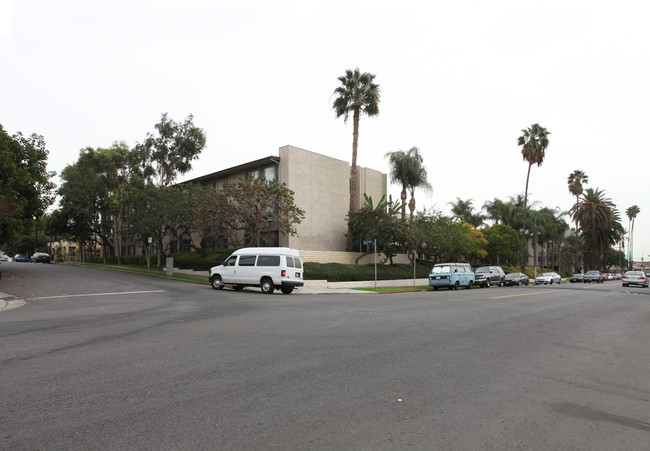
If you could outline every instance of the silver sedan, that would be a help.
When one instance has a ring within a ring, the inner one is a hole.
[[[554,272],[548,272],[540,275],[535,278],[535,283],[536,285],[543,284],[549,284],[558,283],[558,285],[561,281],[561,276],[558,274]]]

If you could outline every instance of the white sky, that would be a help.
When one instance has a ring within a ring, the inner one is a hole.
[[[650,191],[646,183],[650,159],[645,138],[650,121],[649,1],[595,1],[569,0],[345,1],[71,0],[0,0],[0,55],[2,59],[0,121],[8,133],[43,134],[50,150],[49,169],[59,171],[76,161],[80,148],[106,146],[119,139],[133,146],[144,138],[165,111],[178,122],[193,113],[195,125],[206,130],[208,145],[185,180],[277,153],[286,143],[349,162],[351,157],[352,125],[336,118],[330,102],[339,77],[348,68],[374,73],[382,93],[379,116],[360,120],[359,164],[388,173],[385,152],[420,147],[434,192],[416,194],[418,210],[425,206],[449,211],[448,201],[472,198],[477,209],[496,197],[504,200],[524,191],[527,165],[516,142],[521,130],[537,122],[552,132],[544,164],[531,170],[529,197],[545,206],[569,210],[574,200],[567,188],[567,176],[577,168],[589,174],[589,186],[603,189],[619,208],[627,229],[626,207],[639,205],[634,236],[634,259],[650,260]],[[398,199],[400,188],[393,185],[389,191]]]

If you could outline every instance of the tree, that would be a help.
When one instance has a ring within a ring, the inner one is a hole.
[[[375,207],[372,198],[364,194],[365,200],[365,206],[350,215],[349,219],[355,243],[365,240],[376,240],[377,250],[385,255],[385,259],[390,261],[393,265],[393,257],[400,252],[412,247],[408,224],[398,219],[397,215],[403,204],[392,201],[392,197],[387,201],[384,195]],[[372,250],[357,258],[357,263],[365,255],[375,250]]]
[[[356,203],[358,194],[357,179],[357,156],[359,129],[359,120],[362,112],[369,116],[375,116],[380,112],[378,107],[380,94],[379,85],[374,82],[375,74],[361,73],[357,67],[354,71],[347,69],[345,75],[338,78],[341,85],[334,90],[335,99],[333,105],[337,118],[343,116],[346,123],[351,112],[353,117],[353,132],[352,155],[350,179],[350,192],[349,213],[353,213],[356,209]],[[352,230],[348,223],[347,249],[352,250]]]
[[[619,241],[624,233],[624,229],[620,223],[620,215],[611,199],[605,197],[605,192],[599,189],[587,188],[581,197],[581,201],[572,208],[570,212],[574,220],[576,220],[581,230],[581,237],[591,248],[591,267],[596,269],[600,267],[610,246]]]
[[[461,222],[465,221],[472,225],[476,227],[483,224],[483,216],[479,213],[474,213],[473,200],[471,199],[463,200],[457,197],[456,202],[448,202],[451,206],[451,212],[453,213],[453,217],[456,221]]]
[[[626,214],[629,220],[628,229],[628,251],[629,255],[628,259],[631,265],[633,263],[633,239],[634,223],[636,217],[640,211],[640,209],[637,205],[633,205],[626,210]]]
[[[193,124],[193,116],[189,115],[183,123],[178,123],[168,118],[167,113],[163,113],[160,122],[155,125],[158,134],[148,134],[144,142],[137,145],[136,149],[141,160],[145,179],[157,186],[169,186],[177,177],[190,171],[192,166],[191,162],[198,158],[206,143],[206,137],[204,131]]]
[[[193,227],[202,227],[213,231],[217,234],[225,234],[230,242],[234,246],[249,245],[260,245],[262,236],[269,231],[277,231],[281,234],[294,236],[297,232],[295,225],[300,223],[304,217],[304,211],[294,204],[294,192],[286,187],[284,183],[263,180],[258,178],[251,181],[226,182],[222,190],[209,190],[193,211],[190,220]]]
[[[43,137],[34,133],[26,138],[20,131],[10,137],[0,124],[0,187],[0,243],[6,243],[19,233],[25,233],[36,225],[47,209],[54,202],[54,184],[51,179],[55,176],[55,172],[47,171],[47,158],[49,154]],[[37,228],[35,227],[35,242],[37,242]]]
[[[482,229],[483,235],[487,241],[486,250],[491,263],[499,265],[506,263],[514,264],[518,260],[519,238],[517,231],[511,227],[505,224],[496,224],[492,226]]]
[[[569,176],[567,181],[570,193],[576,196],[576,206],[579,201],[579,197],[583,192],[583,184],[586,184],[588,181],[588,176],[581,170],[574,170]],[[576,247],[575,262],[574,264],[576,268],[578,265],[578,250]],[[576,220],[576,236],[578,233],[578,225]]]
[[[522,244],[521,273],[525,271],[526,258],[526,230],[527,208],[527,200],[530,172],[532,165],[541,166],[545,156],[545,152],[549,143],[548,136],[550,133],[545,129],[536,123],[527,129],[522,130],[523,134],[518,139],[518,145],[522,147],[522,154],[523,158],[528,164],[525,192],[524,196],[523,217]]]
[[[386,156],[389,160],[391,182],[398,183],[402,186],[401,199],[402,203],[401,218],[404,222],[405,216],[407,193],[408,188],[411,194],[411,199],[409,203],[410,217],[412,222],[415,206],[414,189],[420,187],[427,189],[431,189],[431,185],[428,183],[426,170],[422,164],[423,160],[417,147],[413,147],[406,152],[402,150],[387,153]]]

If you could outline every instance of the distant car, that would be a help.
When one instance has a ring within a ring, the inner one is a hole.
[[[16,254],[14,257],[14,262],[29,262],[30,260],[28,256],[24,254]]]
[[[622,286],[625,287],[631,285],[639,285],[643,287],[649,287],[649,279],[643,271],[627,271],[622,277]]]
[[[9,261],[9,257],[5,254],[4,254],[0,256],[0,261],[4,261],[7,262]]]
[[[603,283],[604,281],[604,276],[600,271],[596,270],[590,270],[592,271],[587,271],[584,276],[583,281],[585,283],[592,283],[590,282],[599,283]]]
[[[503,286],[505,278],[505,273],[501,267],[497,266],[484,266],[482,267],[476,268],[474,272],[475,276],[474,284],[483,287],[488,287],[493,284]]]
[[[570,278],[570,283],[574,283],[583,282],[584,276],[584,274],[582,273],[574,273]]]
[[[0,264],[0,279],[2,279],[2,268]]]
[[[522,273],[510,273],[505,276],[504,283],[505,286],[512,286],[516,285],[517,286],[524,285],[528,286],[530,281],[528,276]]]
[[[30,262],[39,263],[37,262],[46,263],[50,263],[50,255],[46,253],[44,253],[38,252],[40,253],[35,253],[29,260]]]
[[[543,284],[549,284],[558,283],[558,285],[561,281],[561,276],[558,274],[554,272],[548,272],[540,275],[535,279],[535,283],[536,285]]]

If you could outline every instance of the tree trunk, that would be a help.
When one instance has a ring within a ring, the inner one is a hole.
[[[357,189],[357,153],[358,145],[359,125],[360,107],[355,107],[353,114],[353,134],[352,157],[350,176],[350,192],[349,213],[356,211]],[[352,231],[348,216],[348,230],[347,243],[346,247],[348,251],[352,251],[353,244],[352,239]]]
[[[521,263],[520,268],[522,273],[525,273],[526,259],[526,232],[527,210],[527,194],[529,182],[529,177],[532,164],[530,162],[527,174],[525,193],[524,200],[523,222],[522,231],[522,248]]]

